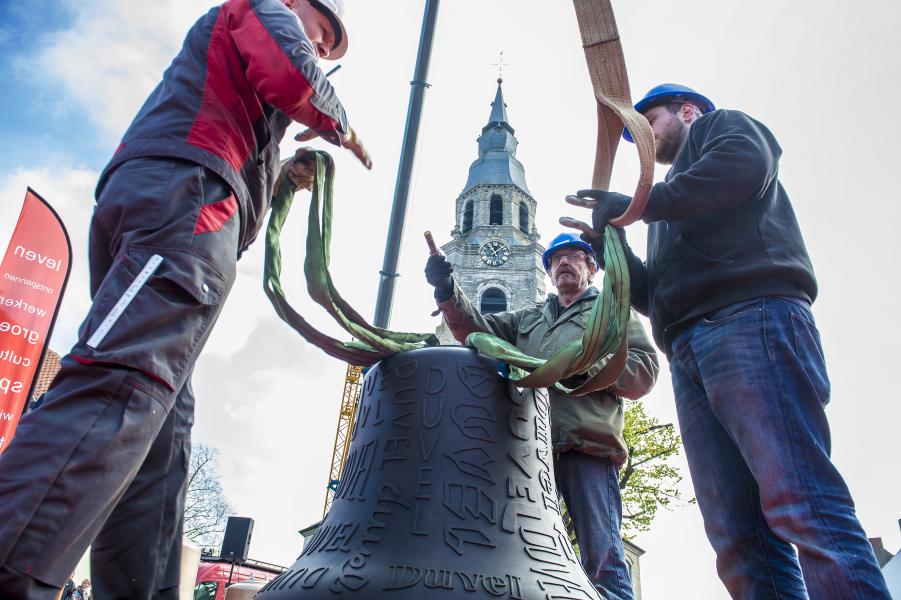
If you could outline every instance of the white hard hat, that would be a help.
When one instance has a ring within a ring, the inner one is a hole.
[[[344,4],[343,0],[309,0],[310,4],[325,15],[330,21],[335,34],[335,42],[328,57],[329,60],[336,60],[342,58],[347,51],[348,41],[347,32],[343,22],[345,14]]]

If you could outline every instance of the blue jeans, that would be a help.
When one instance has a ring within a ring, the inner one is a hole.
[[[580,550],[581,563],[593,584],[605,600],[634,600],[630,572],[625,560],[620,531],[622,516],[622,506],[617,469],[608,458],[600,458],[576,451],[567,451],[555,454],[554,464],[555,478],[558,492],[563,498],[572,518]]]
[[[848,488],[830,459],[830,435],[824,407],[829,400],[830,387],[818,333],[808,303],[791,298],[767,297],[722,308],[690,326],[675,339],[670,363],[681,435],[707,535],[717,555],[717,571],[733,599],[815,599],[870,600],[891,598],[870,546],[858,521]]]

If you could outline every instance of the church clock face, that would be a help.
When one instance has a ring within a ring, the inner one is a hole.
[[[497,267],[505,263],[510,257],[510,250],[503,242],[497,241],[490,241],[483,245],[480,250],[480,259],[487,265],[493,267]]]

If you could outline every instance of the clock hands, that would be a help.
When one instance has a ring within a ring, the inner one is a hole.
[[[498,266],[506,261],[509,257],[509,250],[502,242],[492,241],[485,244],[481,250],[481,254],[484,261],[492,266]]]

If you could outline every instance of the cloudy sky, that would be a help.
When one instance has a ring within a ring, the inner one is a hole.
[[[897,314],[900,206],[895,177],[901,128],[898,117],[901,10],[896,0],[815,0],[623,1],[614,2],[635,97],[663,80],[681,82],[707,93],[719,106],[744,110],[770,126],[782,144],[781,178],[794,203],[822,290],[813,309],[821,329],[833,385],[831,416],[834,460],[846,476],[868,536],[882,536],[892,552],[900,547],[901,488],[897,451],[901,404],[897,387],[899,324]],[[62,214],[74,241],[74,272],[51,346],[65,352],[87,307],[86,234],[95,180],[128,123],[175,53],[189,25],[213,3],[205,0],[116,1],[112,0],[1,0],[0,5],[0,240],[8,239],[27,186],[32,186]],[[557,233],[556,218],[573,212],[562,196],[589,184],[594,154],[595,109],[571,3],[560,0],[451,0],[441,7],[399,283],[392,327],[422,331],[434,328],[430,292],[420,276],[426,253],[420,232],[429,228],[443,244],[452,228],[454,199],[461,191],[495,92],[498,52],[505,51],[505,95],[530,187],[538,201],[538,226],[545,242]],[[290,565],[300,546],[296,531],[320,518],[345,367],[305,344],[275,317],[261,290],[262,248],[258,245],[240,261],[240,277],[196,372],[197,416],[194,439],[220,448],[225,491],[240,515],[256,519],[251,555],[261,560]],[[422,13],[423,0],[349,0],[351,48],[334,82],[354,124],[371,149],[376,168],[368,174],[349,157],[339,154],[333,268],[336,284],[363,315],[372,313]],[[652,531],[635,540],[647,551],[642,566],[645,597],[725,599],[696,506],[660,514]],[[665,422],[676,421],[667,369],[646,401],[647,410]],[[622,146],[612,188],[630,193],[638,168],[629,146]],[[298,275],[285,278],[296,305],[316,323],[337,335],[337,330],[305,297]],[[286,230],[286,268],[301,268],[302,217]],[[628,228],[633,247],[644,248],[644,226]]]

